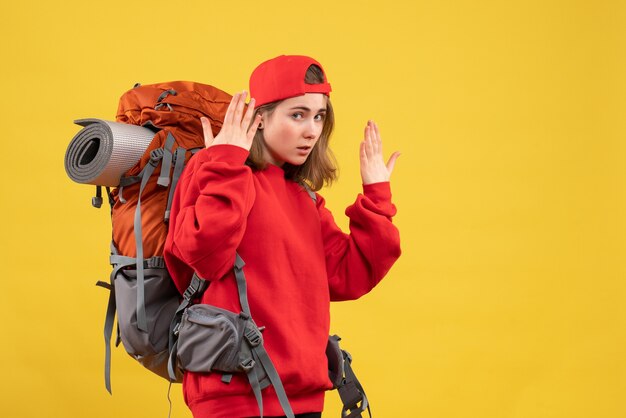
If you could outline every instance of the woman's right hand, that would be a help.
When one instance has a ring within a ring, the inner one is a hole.
[[[250,124],[254,111],[254,100],[252,98],[244,115],[245,100],[248,93],[244,91],[234,95],[228,107],[222,127],[218,135],[214,138],[212,132],[211,125],[208,119],[202,116],[201,121],[204,134],[205,146],[208,148],[214,145],[227,144],[238,146],[249,151],[261,119],[261,115],[257,115],[253,124]]]

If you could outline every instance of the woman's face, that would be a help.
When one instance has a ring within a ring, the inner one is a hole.
[[[303,164],[320,137],[325,120],[328,97],[320,93],[308,93],[304,95],[283,100],[270,115],[263,115],[264,158],[267,162],[279,166],[287,163],[298,166]]]

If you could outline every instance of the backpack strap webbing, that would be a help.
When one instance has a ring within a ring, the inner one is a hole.
[[[276,392],[279,402],[287,418],[294,418],[294,414],[289,402],[281,380],[269,356],[262,343],[262,340],[257,339],[256,346],[253,339],[252,343],[248,338],[248,332],[245,339],[251,347],[254,361],[262,366]],[[263,406],[262,401],[261,388],[258,384],[258,379],[256,371],[254,367],[246,374],[255,394],[259,408],[260,416],[263,417]]]
[[[247,292],[247,284],[243,268],[246,264],[237,252],[236,254],[234,266],[234,272],[236,279],[238,291],[239,298],[242,311],[251,317],[250,307],[249,306]]]
[[[247,327],[244,336],[252,352],[254,362],[261,365],[274,388],[280,404],[283,410],[288,418],[293,418],[294,414],[290,405],[280,378],[267,352],[264,347],[261,331],[253,322],[249,306],[247,292],[247,285],[243,268],[246,264],[237,252],[236,254],[234,269],[242,311],[250,317],[251,327]],[[258,404],[261,418],[263,416],[263,409],[261,389],[256,371],[253,363],[246,374],[251,385]]]
[[[173,160],[173,156],[172,149],[175,142],[175,139],[171,132],[168,132],[165,143],[163,147],[163,155],[161,168],[159,177],[157,181],[158,185],[165,187],[169,186],[170,182],[170,177],[171,165]]]
[[[104,370],[105,386],[108,392],[112,394],[110,371],[111,369],[111,341],[115,316],[116,304],[114,289],[115,285],[115,278],[119,271],[121,269],[132,264],[136,261],[133,258],[133,262],[128,264],[124,263],[114,264],[112,259],[114,256],[118,256],[117,250],[113,242],[111,242],[111,264],[115,266],[110,274],[110,285],[103,282],[97,282],[96,285],[103,287],[108,288],[110,292],[107,310],[105,316],[104,334],[105,344],[105,361]]]
[[[106,314],[104,328],[105,350],[105,357],[104,372],[105,386],[108,392],[112,395],[111,380],[111,342],[116,306],[116,304],[113,287],[109,287],[110,292]],[[110,282],[113,283],[113,277]]]
[[[142,225],[141,220],[141,197],[150,177],[159,163],[163,158],[164,153],[163,148],[159,148],[152,151],[149,162],[142,171],[142,177],[134,219],[134,231],[136,246],[137,288],[137,326],[140,331],[148,332],[145,304],[144,274]]]
[[[175,382],[177,379],[176,366],[178,342],[177,340],[179,329],[184,311],[193,304],[194,299],[199,298],[209,286],[210,282],[207,281],[201,278],[194,272],[190,284],[183,294],[183,299],[176,311],[170,325],[169,340],[168,374],[171,382]]]
[[[301,186],[305,189],[315,204],[316,202],[317,204],[317,196],[313,190],[311,188],[305,181],[300,181]]]
[[[173,197],[175,190],[176,186],[184,168],[185,164],[185,160],[186,148],[178,147],[175,152],[173,157],[174,161],[174,173],[173,171],[171,186],[169,191],[168,196],[167,204],[164,216],[164,222],[167,223],[169,222],[171,208]]]
[[[251,360],[249,366],[249,370],[245,373],[251,386],[259,409],[259,413],[261,418],[263,417],[263,407],[262,396],[261,392],[262,388],[259,381],[257,370],[254,366],[254,360]],[[227,376],[232,376],[231,374]]]
[[[176,187],[185,166],[186,153],[187,151],[191,152],[192,156],[196,153],[203,148],[194,148],[187,150],[181,147],[178,147],[174,154],[174,171],[172,176],[172,180],[168,196],[167,204],[164,216],[164,222],[168,223],[170,218],[171,208],[173,198]]]
[[[346,350],[341,350],[344,360],[343,367],[345,376],[341,385],[339,385],[337,389],[343,404],[342,411],[342,418],[362,418],[361,413],[367,409],[369,417],[371,418],[371,412],[367,397],[363,388],[352,369],[351,365],[352,359],[351,355]]]

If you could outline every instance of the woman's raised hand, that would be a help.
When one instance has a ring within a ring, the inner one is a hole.
[[[389,181],[392,172],[397,158],[401,154],[398,152],[394,152],[386,164],[383,159],[382,142],[378,128],[374,122],[370,120],[365,127],[364,138],[360,145],[360,168],[363,185]]]
[[[227,110],[221,130],[216,137],[213,137],[210,123],[208,119],[203,117],[201,119],[204,135],[205,145],[208,148],[214,145],[227,144],[238,146],[249,151],[261,119],[261,115],[257,115],[253,124],[250,124],[254,111],[254,99],[251,99],[247,109],[244,114],[245,101],[247,94],[245,91],[234,95]]]

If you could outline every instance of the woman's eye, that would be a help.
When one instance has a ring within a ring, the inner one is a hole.
[[[325,118],[325,114],[318,114],[315,116],[315,120],[318,121],[323,121]]]
[[[303,117],[302,113],[296,113],[292,114],[292,116],[294,119],[301,119]]]

